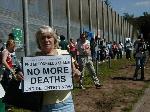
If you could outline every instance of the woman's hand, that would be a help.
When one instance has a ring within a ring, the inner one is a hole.
[[[11,80],[14,76],[15,80],[16,78],[15,70],[14,69],[10,69],[11,76],[10,74],[9,77]]]
[[[15,80],[16,80],[20,81],[24,79],[23,74],[21,71],[16,73],[15,71],[14,74],[12,74]]]
[[[72,63],[73,67],[72,65],[73,75],[73,79],[77,82],[79,82],[81,74],[81,73],[77,68],[79,68],[78,64],[75,60],[73,64]],[[78,67],[76,67],[76,66],[77,66]]]
[[[15,70],[14,69],[10,69],[10,72],[13,74],[15,74]]]
[[[22,72],[18,72],[16,76],[17,80],[24,80],[23,73]]]
[[[77,68],[75,71],[74,69],[73,77],[76,82],[79,82],[80,80],[81,73]]]

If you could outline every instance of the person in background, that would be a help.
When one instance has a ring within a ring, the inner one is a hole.
[[[8,37],[8,41],[10,39],[11,40],[15,40],[15,37],[13,33],[9,33]]]
[[[43,92],[43,97],[42,108],[41,112],[75,112],[74,108],[74,104],[73,102],[71,90],[57,90],[53,91],[54,90],[50,91]],[[55,55],[70,54],[66,51],[68,50],[64,50],[58,49],[58,45],[57,36],[53,29],[49,26],[42,25],[36,33],[36,41],[40,50],[39,52],[36,52],[35,56],[44,56]],[[74,60],[72,60],[73,64],[72,62],[73,68],[72,68],[74,76],[76,75],[76,69],[74,64]]]
[[[13,66],[16,66],[16,52],[15,51],[11,53],[9,54],[11,54]],[[6,40],[13,40],[15,43],[15,37],[14,33],[9,33],[8,35],[8,39]]]
[[[72,57],[76,60],[76,54],[77,56],[76,51],[76,45],[73,39],[71,38],[70,37],[69,47],[69,51]]]
[[[61,50],[68,50],[69,47],[68,44],[65,39],[65,36],[61,35],[60,35],[60,40],[59,45]]]
[[[125,49],[126,55],[126,59],[129,59],[130,61],[131,57],[132,47],[132,42],[131,44],[130,40],[127,40],[125,44]]]
[[[118,46],[118,50],[117,59],[122,59],[123,51],[123,47],[124,49],[123,43],[120,41],[119,40]]]
[[[104,45],[101,49],[100,54],[100,61],[105,62],[106,56],[106,47]]]
[[[79,61],[79,52],[77,48],[77,44],[80,40],[80,38],[79,38],[77,39],[76,40],[76,44],[75,42],[76,48],[76,60],[78,64]]]
[[[107,43],[106,47],[107,47],[109,51],[109,55],[111,58],[112,59],[113,59],[113,55],[112,46],[112,42],[111,41]]]
[[[3,76],[1,82],[1,83],[3,87],[7,94],[7,91],[10,84],[10,82],[12,79],[16,79],[17,77],[16,73],[15,68],[13,65],[13,61],[11,56],[11,52],[12,54],[15,50],[16,45],[15,44],[14,40],[10,39],[8,39],[6,43],[6,47],[2,52],[2,62],[3,72]],[[5,102],[6,106],[6,110],[8,111],[12,110],[12,107],[6,103]]]
[[[90,47],[90,43],[87,39],[86,35],[84,33],[82,34],[81,34],[80,38],[77,44],[77,49],[79,53],[79,62],[78,60],[79,66],[79,70],[81,71],[80,82],[79,86],[81,89],[85,89],[83,85],[84,71],[85,67],[87,66],[88,69],[95,85],[97,89],[98,88],[101,87],[100,83],[95,71],[92,60]]]
[[[141,68],[141,76],[140,80],[144,80],[144,66],[146,55],[146,50],[147,50],[145,46],[145,43],[143,37],[142,39],[140,35],[136,41],[135,40],[134,47],[134,56],[136,63],[135,74],[134,72],[133,80],[137,80],[138,74],[138,72]]]
[[[2,52],[2,63],[5,69],[3,74],[2,83],[3,86],[5,90],[6,91],[9,84],[9,81],[13,78],[11,77],[16,77],[15,74],[15,72],[12,59],[11,54],[12,53],[15,51],[15,46],[16,48],[14,40],[8,40],[6,43],[6,50],[5,48]]]
[[[116,59],[116,55],[118,54],[118,49],[117,42],[115,40],[112,45],[113,57],[113,59]]]
[[[92,61],[96,61],[96,49],[95,49],[97,45],[94,38],[91,38],[90,43],[90,47],[92,59]]]

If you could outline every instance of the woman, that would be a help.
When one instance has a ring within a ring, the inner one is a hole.
[[[11,79],[13,78],[11,77],[15,77],[15,71],[13,65],[13,61],[11,56],[11,52],[12,54],[15,50],[15,44],[14,40],[11,39],[7,41],[6,46],[6,50],[5,48],[2,52],[2,62],[5,69],[3,74],[2,83],[3,86],[6,91],[7,89],[7,88]]]
[[[75,60],[76,58],[76,46],[74,41],[71,37],[69,44],[69,51],[71,55]]]
[[[43,97],[42,112],[74,112],[74,106],[72,98],[71,90],[57,90],[55,91],[51,91],[43,92]],[[51,27],[47,26],[43,26],[37,31],[36,35],[36,39],[38,46],[38,47],[40,50],[40,52],[38,52],[37,51],[36,56],[44,56],[53,55],[70,54],[65,50],[56,49],[58,48],[57,36],[53,29]],[[73,71],[76,71],[74,64],[73,65]]]

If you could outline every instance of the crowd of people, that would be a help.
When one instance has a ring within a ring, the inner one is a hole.
[[[92,64],[96,61],[100,62],[98,63],[105,62],[108,58],[115,59],[120,59],[122,58],[124,53],[126,54],[126,57],[129,61],[132,57],[132,50],[136,61],[136,65],[135,72],[133,78],[135,80],[137,80],[138,72],[139,69],[141,69],[141,80],[145,79],[144,78],[144,70],[145,56],[146,58],[145,51],[147,50],[145,40],[139,36],[137,41],[135,41],[133,45],[130,40],[126,40],[125,44],[124,45],[121,41],[117,42],[116,41],[112,42],[107,42],[105,41],[107,40],[96,37],[92,37],[89,41],[88,38],[88,33],[84,31],[76,41],[72,38],[67,42],[64,35],[60,35],[58,39],[58,36],[55,30],[49,26],[44,25],[40,27],[36,33],[36,39],[37,45],[40,51],[36,52],[37,53],[33,56],[46,56],[55,55],[70,54],[72,57],[72,68],[74,80],[76,80],[79,84],[79,88],[84,89],[85,89],[83,81],[84,79],[84,75],[85,67],[87,67],[96,88],[100,88],[102,85],[100,80],[95,71],[94,64]],[[6,46],[2,45],[0,47],[1,47],[1,68],[0,73],[1,83],[4,89],[3,91],[1,88],[2,88],[0,85],[0,90],[4,93],[5,90],[7,92],[10,80],[14,79],[19,80],[24,80],[23,78],[23,74],[21,68],[16,66],[13,62],[14,62],[12,57],[14,56],[15,51],[16,47],[13,33],[10,33],[8,37],[9,37],[6,43]],[[74,112],[74,105],[72,97],[71,90],[51,90],[53,91],[49,91],[43,92],[42,102],[40,106],[41,106],[41,112]],[[4,96],[3,94],[0,98]],[[2,41],[0,41],[1,43],[2,44]]]

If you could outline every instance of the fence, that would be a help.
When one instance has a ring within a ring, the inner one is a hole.
[[[110,7],[105,4],[104,1],[100,0],[27,0],[28,12],[28,29],[29,37],[25,37],[25,38],[29,38],[29,54],[32,54],[34,50],[35,52],[36,47],[35,42],[35,33],[37,29],[40,25],[49,25],[57,29],[58,33],[59,34],[63,35],[68,38],[66,39],[72,38],[76,39],[79,38],[81,32],[85,31],[90,31],[102,38],[105,38],[107,42],[108,41],[120,41],[124,42],[125,37],[133,37],[132,32],[133,26],[129,24],[127,20],[126,20]],[[1,17],[0,24],[0,37],[1,35],[3,41],[6,41],[8,33],[11,32],[12,28],[17,26],[23,29],[23,16],[23,0],[0,0],[0,19]]]

